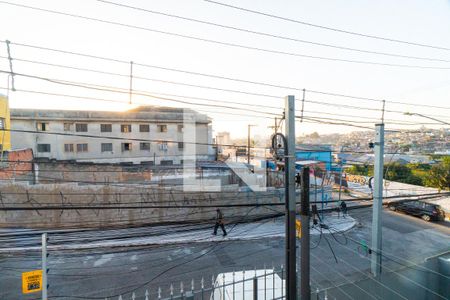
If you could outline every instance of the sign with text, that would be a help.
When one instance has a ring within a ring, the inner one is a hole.
[[[33,270],[35,271],[23,272],[22,275],[22,292],[25,294],[41,291],[42,289],[42,270]]]

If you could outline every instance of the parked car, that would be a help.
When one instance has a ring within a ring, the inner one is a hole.
[[[420,217],[426,221],[439,221],[444,220],[445,216],[445,212],[439,205],[418,200],[414,201],[404,201],[392,202],[388,204],[388,208],[393,211],[398,211],[406,213],[415,216]]]

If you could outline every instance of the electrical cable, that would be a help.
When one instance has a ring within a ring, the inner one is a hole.
[[[102,3],[120,7],[163,16],[197,23],[228,29],[256,35],[274,38],[284,40],[315,45],[318,46],[328,47],[343,50],[354,51],[362,53],[367,53],[395,57],[431,61],[446,62],[450,62],[450,60],[441,59],[425,57],[421,57],[413,56],[382,52],[367,50],[329,44],[310,41],[275,34],[271,34],[266,32],[256,31],[248,29],[216,23],[182,16],[158,11],[143,8],[110,1],[102,0],[95,0]]]
[[[4,1],[0,1],[1,4],[24,8],[33,10],[80,19],[97,22],[105,24],[140,30],[150,32],[171,36],[187,39],[209,43],[224,46],[261,52],[266,53],[275,54],[293,57],[297,57],[323,60],[359,64],[363,64],[389,67],[412,68],[422,69],[445,70],[449,70],[450,67],[439,67],[415,65],[399,64],[375,62],[371,61],[357,60],[339,58],[319,56],[296,53],[264,48],[245,45],[217,40],[209,39],[196,36],[165,31],[152,28],[128,24],[119,22],[96,18],[58,11],[36,7]]]
[[[437,46],[421,43],[412,42],[372,35],[350,31],[335,28],[306,22],[276,15],[249,9],[211,0],[203,0],[209,3],[239,10],[268,17],[281,20],[313,27],[347,34],[354,35],[362,37],[375,39],[398,43],[415,46],[425,47],[434,49],[450,51],[450,48],[446,47]]]
[[[196,72],[192,71],[166,67],[134,62],[134,65],[138,65],[143,67],[160,69],[170,71],[193,75],[213,78],[258,85],[290,90],[303,91],[304,89],[290,86],[286,86],[263,82],[254,81],[211,74]],[[103,60],[117,63],[128,64],[130,61],[93,55],[77,52],[51,48],[28,44],[10,42],[10,44],[18,46],[31,48],[39,50],[55,52],[71,55],[86,57],[87,58]],[[348,95],[308,89],[307,92],[315,93],[360,100],[383,102],[384,100],[352,95]],[[438,106],[419,103],[411,103],[387,100],[386,103],[393,103],[407,105],[411,105],[423,107],[450,109],[450,107]],[[24,60],[14,58],[14,60],[33,63],[37,63],[60,67],[71,68],[81,70],[89,70],[87,69],[70,66],[54,64],[34,61]],[[129,78],[129,75],[105,72],[106,73],[125,77]],[[0,40],[0,43],[5,43],[5,41]],[[91,69],[92,71],[96,71]]]

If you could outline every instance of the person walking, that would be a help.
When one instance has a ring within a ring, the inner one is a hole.
[[[345,218],[345,215],[347,215],[347,206],[345,202],[345,201],[342,200],[340,204],[340,209],[344,218]]]
[[[223,232],[223,236],[226,236],[227,234],[226,230],[225,229],[223,218],[223,214],[219,208],[217,208],[216,213],[216,221],[215,223],[213,235],[217,235],[217,231],[219,226],[220,226]]]

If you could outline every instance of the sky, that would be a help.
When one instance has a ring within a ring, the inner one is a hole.
[[[33,78],[14,76],[16,92],[0,89],[0,93],[9,95],[11,107],[20,108],[93,110],[123,110],[142,104],[193,108],[210,116],[213,120],[214,132],[229,131],[233,137],[246,137],[248,124],[257,125],[251,129],[254,134],[265,136],[270,135],[275,115],[281,115],[287,94],[302,100],[302,89],[306,89],[303,116],[333,123],[349,120],[354,125],[372,128],[381,118],[382,102],[340,97],[310,92],[319,91],[386,100],[386,109],[385,118],[388,128],[413,129],[424,124],[428,127],[437,128],[444,126],[422,116],[406,116],[404,112],[418,113],[449,123],[450,115],[448,109],[419,106],[415,104],[450,107],[450,51],[376,40],[312,27],[237,10],[198,0],[111,1],[169,14],[297,39],[367,50],[438,59],[448,61],[431,61],[362,53],[261,36],[115,6],[94,0],[65,1],[47,0],[35,1],[9,1],[13,3],[54,10],[217,41],[298,54],[391,64],[437,67],[441,69],[406,68],[324,60],[272,53],[235,47],[64,16],[13,6],[0,1],[0,40],[83,53],[133,62],[133,88],[161,98],[133,94],[131,106],[128,93],[116,93],[58,84]],[[287,1],[251,0],[231,1],[220,0],[229,4],[315,24],[394,39],[450,48],[450,1],[386,0],[373,1],[363,0]],[[74,82],[117,87],[125,90],[129,88],[130,64],[113,62],[35,49],[12,44],[10,50],[13,58],[99,70],[103,72],[118,73],[123,76],[114,76],[13,60],[13,71],[17,73]],[[344,133],[364,128],[318,123],[297,122],[297,135],[306,134],[316,131],[320,133]],[[278,88],[145,67],[138,64],[144,64],[283,86],[292,88]],[[10,71],[5,43],[0,43],[0,71]],[[0,88],[6,88],[8,81],[7,73],[0,73]],[[236,107],[237,109],[206,106],[213,102],[199,99],[215,99],[218,105]],[[172,99],[198,103],[194,105],[171,101]],[[47,93],[70,95],[79,97],[54,96]],[[296,101],[296,109],[301,110],[302,102]],[[390,103],[390,101],[406,102],[410,105]],[[185,84],[205,86],[210,88],[193,87]],[[316,102],[327,102],[335,105],[324,105]],[[184,83],[180,85],[161,81]],[[91,98],[100,98],[104,101],[96,101]],[[30,93],[22,90],[46,93]]]

